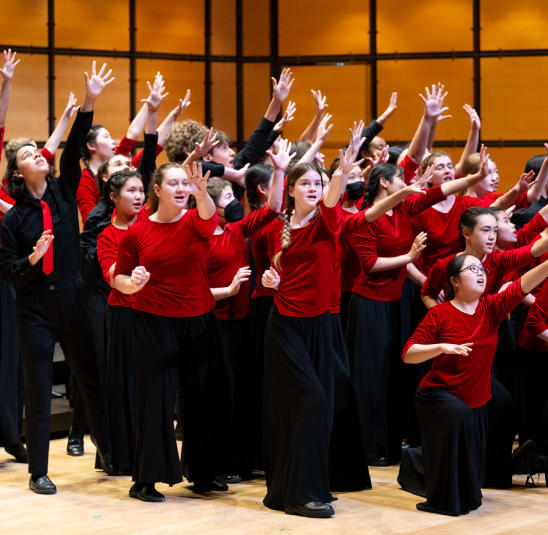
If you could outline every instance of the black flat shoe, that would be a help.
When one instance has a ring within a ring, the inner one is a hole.
[[[146,502],[164,502],[166,497],[155,489],[154,484],[144,483],[134,483],[129,491],[129,496]]]
[[[84,434],[80,432],[71,430],[69,433],[66,451],[68,455],[73,456],[83,456],[84,452]]]
[[[329,518],[334,515],[334,509],[329,503],[311,501],[303,505],[290,506],[286,506],[285,511],[286,514],[294,515],[312,518]]]
[[[14,457],[16,462],[28,464],[28,457],[27,450],[21,442],[19,442],[6,448],[5,446],[5,451],[10,455]]]
[[[211,491],[228,491],[229,489],[228,485],[224,482],[217,479],[210,481],[202,481],[196,482],[190,487],[193,492],[199,493],[203,493]]]
[[[56,487],[47,475],[37,477],[34,481],[32,475],[29,481],[29,489],[38,494],[48,495],[55,494],[57,491]]]

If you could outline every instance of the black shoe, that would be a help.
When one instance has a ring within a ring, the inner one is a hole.
[[[197,493],[204,493],[210,491],[229,491],[228,485],[224,482],[216,479],[209,481],[202,481],[196,482],[191,486],[191,490]]]
[[[24,446],[20,441],[8,447],[4,447],[6,452],[14,457],[16,462],[28,464],[28,456],[27,451]]]
[[[287,514],[300,516],[314,518],[328,518],[334,515],[334,508],[328,503],[312,501],[303,505],[289,506],[285,506],[285,513]]]
[[[512,454],[512,474],[524,474],[529,475],[538,473],[544,471],[544,466],[539,457],[537,446],[533,440],[529,439],[516,449]]]
[[[146,502],[164,502],[166,497],[155,489],[154,484],[150,483],[134,483],[129,491],[129,496]]]
[[[391,462],[388,458],[384,457],[380,457],[368,463],[369,466],[376,467],[387,467],[398,463],[395,463]]]
[[[112,456],[110,452],[102,451],[98,446],[96,439],[90,434],[90,439],[95,446],[97,450],[97,458],[100,467],[106,474],[110,476],[117,475],[117,473],[114,469],[112,462]]]
[[[217,477],[218,482],[223,482],[227,484],[234,484],[241,483],[242,479],[241,475],[235,474],[223,474]]]
[[[68,455],[73,456],[82,456],[84,453],[84,433],[79,431],[74,431],[71,429],[69,433],[66,451]]]
[[[43,475],[33,479],[32,475],[29,481],[29,489],[38,494],[48,495],[55,494],[57,491],[56,487],[47,475]]]

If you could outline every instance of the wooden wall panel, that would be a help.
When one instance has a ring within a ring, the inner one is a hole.
[[[266,63],[249,63],[244,65],[243,71],[244,75],[244,86],[243,90],[244,104],[244,137],[247,139],[257,126],[261,118],[264,114],[270,100],[270,65]]]
[[[232,63],[212,63],[212,125],[216,128],[223,130],[233,140],[237,138],[236,115],[236,64]]]
[[[118,139],[124,135],[129,125],[129,59],[120,59],[106,58],[108,68],[112,68],[115,81],[104,89],[102,94],[97,99],[94,116],[94,122],[102,124],[109,130],[113,138]],[[56,77],[55,88],[55,114],[57,119],[65,108],[69,92],[73,90],[78,100],[78,104],[82,104],[85,93],[84,71],[91,73],[92,57],[57,56],[55,60]],[[100,57],[97,61],[97,70],[101,67]]]
[[[10,100],[6,125],[6,140],[16,137],[23,136],[30,137],[36,140],[46,140],[48,136],[48,90],[47,67],[47,57],[38,55],[17,54],[21,61],[16,69],[11,89]]]
[[[198,54],[204,54],[204,0],[186,0],[182,2],[152,2],[148,0],[136,0],[136,24],[137,28],[136,45],[138,50],[147,51]]]
[[[215,55],[236,55],[236,11],[235,0],[211,0],[211,53]]]
[[[505,2],[502,6],[500,0],[481,0],[480,4],[481,10],[482,29],[481,34],[481,47],[485,49],[495,49],[504,48],[509,49],[546,48],[546,26],[545,22],[548,15],[548,3],[544,0],[522,0],[518,2]]]
[[[204,64],[200,62],[194,62],[147,60],[137,60],[137,97],[136,106],[141,106],[140,99],[145,98],[148,93],[146,81],[152,81],[157,71],[161,72],[164,78],[169,95],[163,103],[159,111],[159,123],[177,104],[179,98],[184,98],[187,89],[191,89],[191,105],[179,119],[191,118],[201,122],[204,122]]]
[[[279,55],[337,54],[360,53],[369,53],[369,0],[347,0],[343,2],[318,2],[314,0],[278,0],[279,24]]]
[[[243,37],[244,55],[268,55],[270,52],[270,46],[269,42],[270,38],[269,23],[270,25],[269,8],[269,0],[243,0],[243,25],[244,33]]]
[[[548,129],[546,125],[546,118],[548,114],[548,102],[546,98],[546,88],[548,81],[548,57],[531,57],[529,58],[487,58],[481,60],[482,78],[482,97],[483,137],[493,139],[548,139]]]
[[[398,108],[393,116],[385,125],[384,138],[406,141],[412,140],[425,105],[417,94],[424,93],[425,85],[441,82],[445,84],[448,95],[444,104],[449,107],[452,118],[442,122],[437,129],[436,138],[441,140],[466,139],[469,129],[469,118],[462,108],[463,103],[473,104],[473,61],[466,59],[459,60],[415,60],[378,62],[378,114],[382,113],[389,101],[392,91],[398,91]]]
[[[129,50],[129,6],[127,2],[106,2],[98,4],[87,0],[55,0],[55,44],[59,47]]]
[[[47,0],[26,0],[23,2],[20,0],[2,0],[1,4],[2,10],[2,16],[0,20],[1,34],[0,40],[4,43],[15,45],[32,46],[47,46],[48,39],[47,26]]]
[[[383,0],[377,2],[377,48],[380,53],[403,52],[446,51],[451,50],[471,50],[473,46],[473,36],[472,31],[473,21],[472,0],[454,0],[450,2],[436,3],[429,0],[417,0],[405,3],[400,0]]]

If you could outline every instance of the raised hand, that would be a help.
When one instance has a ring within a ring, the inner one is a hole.
[[[289,101],[286,110],[281,119],[274,127],[273,130],[277,132],[282,132],[286,125],[293,120],[296,109],[295,103],[293,101]]]
[[[266,151],[273,163],[275,169],[285,171],[291,161],[297,154],[294,152],[290,154],[290,150],[291,144],[287,139],[281,139],[278,145],[276,154],[273,150],[268,150]]]
[[[271,78],[273,86],[273,99],[282,104],[288,96],[294,81],[291,70],[288,68],[284,68],[281,73],[278,81],[273,77]]]
[[[251,275],[251,270],[249,266],[246,266],[239,268],[234,277],[230,285],[229,284],[230,292],[230,296],[236,295],[239,291],[242,283],[248,281]]]
[[[207,195],[207,182],[210,175],[209,170],[204,177],[202,171],[202,164],[200,163],[194,162],[190,165],[185,165],[184,169],[191,186],[191,192],[194,196],[198,198]]]
[[[323,145],[333,127],[333,124],[329,125],[327,124],[331,119],[333,115],[326,113],[323,117],[318,127],[316,139],[316,142],[320,141]]]
[[[133,269],[130,277],[130,281],[132,285],[138,289],[138,291],[142,289],[150,279],[150,274],[144,266],[138,266]]]
[[[445,90],[444,84],[439,83],[431,85],[431,91],[427,86],[425,89],[426,97],[421,94],[418,94],[425,104],[424,113],[425,118],[432,120],[438,120],[436,119],[450,108],[446,107],[443,107],[443,103],[448,93]]]
[[[76,105],[77,100],[73,92],[71,91],[69,95],[66,107],[64,111],[63,112],[63,116],[66,117],[70,119],[78,109],[80,107]]]
[[[478,131],[481,127],[481,121],[478,114],[477,114],[476,110],[467,104],[463,104],[463,108],[469,116],[471,122],[471,126],[477,129]]]
[[[411,262],[414,262],[421,254],[426,245],[427,234],[424,232],[420,232],[416,237],[410,250],[408,254],[411,259]]]
[[[442,354],[452,355],[451,354],[464,356],[468,356],[472,349],[473,343],[456,344],[444,343],[438,345]]]
[[[276,289],[277,290],[280,284],[280,276],[278,272],[272,267],[265,271],[262,276],[261,279],[262,286],[266,288]]]
[[[154,83],[151,87],[150,81],[147,81],[147,85],[149,90],[149,96],[145,99],[141,99],[141,103],[142,102],[146,103],[148,108],[149,112],[156,112],[164,99],[170,94],[168,93],[163,93],[165,90],[165,88],[162,75],[158,72],[156,75]]]
[[[316,103],[316,115],[321,116],[325,111],[328,106],[327,102],[326,101],[326,95],[322,95],[321,90],[317,90],[311,89],[311,92]]]
[[[16,52],[11,53],[11,49],[3,50],[4,58],[4,63],[3,67],[0,71],[5,81],[9,81],[13,78],[15,67],[19,64],[20,60],[15,61],[16,56]]]
[[[33,248],[33,252],[29,257],[29,261],[31,265],[35,265],[47,252],[55,236],[51,234],[51,230],[45,230],[37,241]]]
[[[184,113],[191,103],[190,99],[191,95],[191,91],[188,88],[184,98],[185,99],[179,99],[178,105],[171,111],[174,115],[174,120],[175,120],[183,113]]]
[[[86,95],[90,97],[95,98],[102,92],[104,88],[116,79],[113,77],[109,78],[112,72],[112,68],[105,72],[107,66],[104,62],[98,74],[96,71],[96,61],[93,59],[92,66],[92,73],[91,78],[87,72],[85,72],[86,91]]]
[[[366,139],[361,137],[365,126],[363,120],[360,120],[358,124],[354,121],[353,127],[349,129],[351,134],[351,138],[350,145],[353,151],[357,154],[360,148],[365,140]]]
[[[196,143],[195,148],[203,158],[207,154],[216,146],[221,142],[217,138],[218,132],[214,130],[212,126],[206,133],[201,143]]]

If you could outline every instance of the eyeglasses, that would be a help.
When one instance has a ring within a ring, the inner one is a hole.
[[[476,274],[481,273],[486,274],[489,272],[488,271],[483,265],[471,264],[464,268],[459,271],[459,273],[464,271],[468,269],[469,270],[473,273]]]

